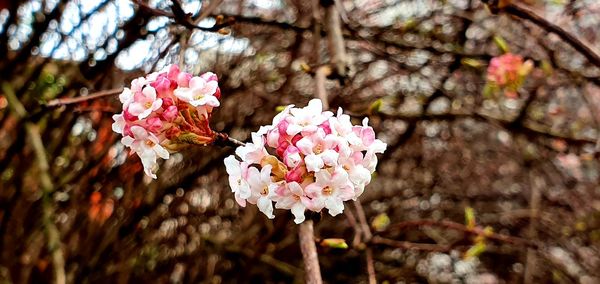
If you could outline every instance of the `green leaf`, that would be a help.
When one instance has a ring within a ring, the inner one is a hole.
[[[371,224],[372,227],[377,231],[383,231],[390,225],[391,221],[389,217],[386,213],[381,213],[374,218]]]
[[[369,106],[368,111],[369,114],[378,113],[380,110],[383,104],[383,103],[382,99],[378,99],[375,101]]]
[[[476,223],[475,220],[475,214],[473,208],[469,207],[466,207],[465,210],[465,221],[467,228],[471,230],[471,229],[475,228]]]
[[[501,36],[496,35],[492,38],[494,42],[503,53],[507,53],[511,51],[510,50],[507,43]]]
[[[326,247],[338,249],[348,249],[348,246],[344,239],[336,238],[329,238],[321,241],[320,245],[323,247]]]
[[[470,248],[465,253],[464,258],[467,259],[474,257],[477,257],[483,253],[486,249],[486,244],[483,242],[478,242]]]
[[[480,60],[475,59],[471,58],[464,58],[460,61],[463,65],[477,69],[479,69],[483,67],[485,63]]]

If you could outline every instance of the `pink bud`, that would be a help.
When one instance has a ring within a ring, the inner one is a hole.
[[[279,155],[279,157],[283,157],[285,151],[288,147],[290,144],[287,140],[283,139],[280,138],[282,138],[280,135],[280,137],[277,149],[276,150],[277,155]]]
[[[145,126],[146,130],[155,133],[159,133],[162,127],[162,121],[157,117],[151,117],[153,118],[149,118],[146,120],[146,124]]]
[[[193,76],[191,74],[183,72],[182,72],[178,74],[177,79],[177,84],[181,87],[189,87],[189,82]]]
[[[277,126],[278,129],[280,134],[285,134],[288,132],[286,132],[289,125],[289,122],[285,121],[287,120],[281,120]]]
[[[166,108],[165,109],[169,107],[174,105],[175,103],[173,99],[171,98],[163,98],[162,107],[162,108]]]
[[[266,135],[267,139],[267,145],[271,147],[276,148],[278,143],[279,137],[280,136],[278,130],[276,129],[271,129],[273,130],[269,130]]]
[[[290,146],[284,151],[283,156],[283,160],[286,165],[291,168],[295,167],[300,163],[302,158],[301,158],[299,149],[294,146]]]
[[[161,98],[166,97],[171,94],[170,86],[171,88],[171,83],[168,78],[167,80],[166,74],[163,73],[157,77],[156,81],[152,82],[151,86],[155,88],[159,98],[160,96]]]
[[[303,138],[302,135],[298,134],[296,134],[292,139],[292,144],[295,145],[296,145],[297,142]]]
[[[167,77],[170,81],[177,81],[178,77],[179,73],[180,75],[180,70],[178,66],[179,65],[174,64],[170,66]]]
[[[218,81],[218,79],[217,75],[211,72],[207,72],[203,74],[200,77],[204,79],[204,80],[208,82],[213,81]]]
[[[176,106],[174,105],[170,105],[172,106],[167,107],[162,114],[162,118],[163,117],[165,121],[171,122],[175,120],[178,116],[178,110]]]
[[[126,121],[133,121],[137,120],[137,116],[132,115],[132,114],[128,112],[130,111],[124,110],[123,113],[123,115]]]
[[[219,87],[218,86],[214,94],[212,95],[214,96],[218,99],[220,99],[221,96],[221,92]]]
[[[370,127],[358,126],[354,126],[353,128],[353,132],[360,138],[361,138],[362,142],[365,146],[369,146],[370,145],[374,142],[375,138],[375,134],[374,130]]]
[[[326,133],[324,134],[330,134],[332,133],[329,121],[326,120],[326,121],[319,126],[319,128],[324,129],[322,130]]]
[[[304,166],[298,165],[286,174],[285,178],[286,182],[296,182],[301,183],[302,181],[302,177],[306,172],[306,170]]]

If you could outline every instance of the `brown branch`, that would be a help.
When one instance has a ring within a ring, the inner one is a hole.
[[[225,146],[236,147],[243,146],[246,144],[245,143],[236,139],[229,137],[226,133],[214,132],[215,134],[215,139],[213,143],[215,145],[225,147]]]
[[[328,96],[326,90],[325,83],[327,78],[331,73],[331,68],[327,65],[323,65],[318,68],[315,73],[315,82],[316,80],[315,89],[316,97],[320,99],[321,100],[323,105],[323,109],[328,110],[329,108]]]
[[[445,245],[432,244],[422,243],[416,243],[403,241],[399,241],[386,238],[378,236],[374,236],[370,242],[371,244],[384,245],[392,247],[410,250],[430,251],[435,252],[445,252],[449,251],[452,247]]]
[[[535,176],[533,171],[529,173],[530,187],[530,191],[531,191],[529,203],[530,203],[530,220],[527,235],[530,240],[537,240],[537,226],[541,202],[541,190],[546,187],[544,180]],[[524,277],[524,283],[527,284],[535,283],[534,278],[534,271],[537,266],[536,251],[528,247],[526,257]]]
[[[368,274],[369,284],[376,284],[377,282],[376,278],[376,274],[374,266],[373,253],[371,248],[366,248],[366,256],[367,268]]]
[[[529,20],[547,31],[554,33],[578,51],[588,59],[590,63],[600,68],[600,55],[594,51],[593,47],[588,43],[572,34],[561,27],[553,23],[541,16],[537,14],[529,8],[519,3],[513,3],[517,1],[513,1],[504,7],[497,7],[492,6],[491,8],[505,12],[523,19]],[[498,1],[484,0],[488,5],[494,5],[489,2],[496,2]]]
[[[228,20],[222,23],[217,22],[214,26],[210,27],[204,27],[198,26],[192,18],[190,14],[186,14],[181,7],[181,4],[177,1],[172,1],[171,8],[173,12],[172,13],[168,12],[158,9],[152,7],[145,3],[140,0],[132,0],[133,3],[137,4],[139,8],[155,16],[163,16],[171,19],[177,24],[190,29],[196,29],[208,32],[217,32],[224,28],[231,26],[234,22],[233,18],[228,18]]]
[[[553,139],[561,139],[571,144],[578,145],[584,145],[593,144],[597,143],[596,139],[581,137],[572,137],[556,133],[547,132],[535,126],[522,123],[518,124],[515,124],[509,121],[498,119],[477,113],[459,113],[437,114],[400,115],[402,114],[392,115],[381,113],[377,114],[384,118],[392,118],[404,120],[410,123],[421,121],[451,121],[459,119],[465,119],[469,118],[488,123],[516,133],[521,133],[525,135],[534,137],[538,136]]]
[[[314,235],[313,220],[307,220],[299,225],[299,236],[300,246],[303,257],[305,268],[306,279],[306,283],[311,284],[321,284],[322,282],[317,251],[315,243]]]
[[[358,218],[365,240],[365,242],[369,242],[370,240],[373,236],[369,226],[367,222],[366,215],[360,201],[356,200],[354,203],[358,216]]]
[[[348,60],[346,54],[344,40],[342,32],[342,26],[339,12],[333,0],[325,1],[321,0],[321,4],[325,9],[326,13],[325,18],[325,23],[327,30],[328,47],[331,59],[330,62],[335,68],[335,74],[343,79],[346,75],[348,66],[347,64]]]
[[[71,98],[60,98],[51,100],[44,105],[47,107],[59,107],[65,105],[74,104],[105,97],[120,94],[123,90],[123,88],[117,88],[96,92],[89,95]]]
[[[387,231],[401,230],[406,228],[415,227],[421,227],[425,226],[430,227],[440,227],[464,232],[465,233],[473,235],[484,235],[488,239],[510,244],[530,247],[534,248],[538,247],[537,243],[530,240],[497,233],[490,233],[479,227],[476,227],[471,229],[462,224],[445,220],[439,221],[428,219],[423,219],[421,220],[407,221],[391,225],[388,227]]]

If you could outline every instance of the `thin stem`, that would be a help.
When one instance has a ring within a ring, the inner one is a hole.
[[[307,220],[299,225],[299,236],[300,246],[304,262],[305,267],[306,283],[311,284],[321,284],[322,282],[317,251],[315,243],[313,221],[311,220]]]
[[[377,283],[373,257],[372,249],[368,247],[366,249],[366,256],[367,268],[368,274],[369,284],[375,284]]]
[[[65,105],[74,104],[105,97],[114,95],[122,93],[123,88],[114,88],[116,89],[111,89],[103,91],[93,93],[86,96],[83,96],[71,98],[60,98],[51,100],[44,105],[47,107],[59,107]]]
[[[554,33],[571,46],[578,51],[588,59],[590,63],[600,68],[600,55],[594,51],[593,46],[572,34],[561,27],[549,21],[522,4],[516,3],[509,3],[503,10],[510,14],[530,21],[534,23],[549,32]],[[488,0],[483,2],[489,2]]]

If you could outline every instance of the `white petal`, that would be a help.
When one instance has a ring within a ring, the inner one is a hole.
[[[291,211],[292,213],[295,217],[294,221],[296,224],[300,224],[301,223],[305,220],[305,216],[304,211],[305,211],[305,207],[302,203],[298,202],[292,206]]]
[[[325,208],[327,208],[329,213],[331,216],[335,216],[343,212],[344,206],[342,201],[335,198],[327,198],[325,201]]]
[[[163,159],[169,159],[169,152],[163,147],[159,144],[157,144],[153,146],[153,150],[157,153],[157,155]]]
[[[312,154],[310,154],[305,157],[305,161],[306,165],[308,171],[317,172],[319,172],[322,167],[323,169],[324,164],[322,159],[316,155]]]
[[[305,137],[301,139],[296,143],[296,146],[304,155],[313,154],[314,143],[307,137]]]
[[[333,150],[325,150],[321,155],[322,161],[326,164],[330,166],[334,166],[337,165],[339,156],[339,153]]]
[[[296,134],[301,132],[302,131],[302,127],[296,124],[289,123],[288,128],[287,127],[286,131],[288,135],[296,135]]]
[[[269,219],[273,219],[275,217],[273,214],[273,206],[272,201],[265,197],[262,197],[258,199],[257,205],[260,211],[264,213]]]
[[[151,101],[155,101],[157,96],[156,91],[153,87],[149,86],[145,86],[142,92],[146,98],[150,99]]]
[[[147,132],[143,127],[137,126],[133,126],[131,127],[131,131],[134,135],[134,138],[137,140],[144,140],[148,137],[148,133]]]
[[[129,136],[125,136],[121,139],[121,143],[126,146],[128,147],[132,147],[131,146],[135,140],[135,139]]]
[[[241,171],[240,162],[236,159],[234,155],[230,155],[224,159],[224,163],[226,167],[226,172],[231,176],[241,176]]]

